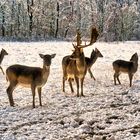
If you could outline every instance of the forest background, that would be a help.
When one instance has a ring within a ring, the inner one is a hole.
[[[0,0],[0,41],[6,40],[19,41],[35,41],[58,40],[69,40],[71,41],[74,37],[76,33],[76,29],[80,29],[80,30],[85,38],[89,38],[89,29],[91,26],[95,26],[99,29],[100,35],[99,40],[107,42],[116,41],[140,40],[140,1],[136,0]]]

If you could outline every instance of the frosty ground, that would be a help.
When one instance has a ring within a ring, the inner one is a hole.
[[[104,56],[103,58],[99,58],[93,66],[92,71],[96,79],[96,81],[90,78],[89,74],[87,73],[84,83],[84,93],[85,97],[76,97],[70,94],[70,89],[67,83],[66,86],[66,93],[62,93],[62,70],[61,61],[64,56],[72,53],[72,44],[67,42],[38,42],[40,43],[33,42],[29,43],[9,42],[0,42],[0,49],[5,48],[9,54],[9,55],[5,57],[2,63],[2,66],[4,70],[9,66],[16,63],[26,65],[42,67],[42,61],[38,54],[40,53],[47,54],[56,53],[56,57],[53,60],[51,67],[51,71],[47,82],[42,91],[42,99],[43,107],[39,106],[38,96],[36,93],[36,108],[32,110],[32,97],[31,90],[27,88],[19,87],[14,90],[14,99],[16,106],[14,107],[10,107],[6,92],[6,88],[9,86],[4,75],[0,71],[0,140],[77,140],[95,140],[99,139],[116,140],[140,140],[140,67],[134,77],[133,82],[133,86],[129,88],[129,80],[127,74],[122,74],[120,78],[122,85],[115,86],[113,82],[113,75],[112,62],[117,59],[129,60],[136,51],[140,57],[140,42],[110,43],[96,43],[89,47],[84,49],[85,55],[90,56],[92,49],[98,48]],[[75,92],[77,88],[74,86]]]

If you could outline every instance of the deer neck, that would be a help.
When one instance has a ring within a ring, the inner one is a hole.
[[[91,65],[95,63],[98,57],[96,53],[93,55],[92,54],[90,58],[91,62]]]
[[[4,57],[4,54],[0,53],[0,65]]]
[[[46,81],[50,72],[50,66],[47,66],[43,65],[42,73],[43,79],[46,79]]]
[[[84,54],[82,54],[79,59],[76,60],[77,69],[80,71],[81,70],[85,69],[85,65],[86,65]]]
[[[50,66],[43,65],[43,73],[45,73],[49,71],[50,71]]]
[[[132,63],[134,63],[134,66],[137,72],[138,64],[138,62],[137,61]]]

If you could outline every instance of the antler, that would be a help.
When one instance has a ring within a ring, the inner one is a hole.
[[[91,36],[90,43],[88,44],[83,45],[79,44],[79,46],[78,44],[79,48],[84,48],[89,46],[95,43],[97,39],[97,38],[99,35],[99,34],[96,28],[94,27],[92,27],[91,32]]]
[[[77,42],[76,46],[73,42],[72,44],[74,48],[75,48],[81,45],[82,42],[81,37],[81,33],[79,29],[77,29],[76,42]]]
[[[77,31],[77,37],[76,35],[77,39],[76,37],[77,44],[76,46],[73,42],[72,44],[74,48],[80,47],[78,48],[84,48],[90,46],[96,42],[97,38],[99,35],[99,34],[96,28],[94,27],[92,27],[91,32],[90,43],[88,44],[87,45],[85,41],[85,45],[81,45],[82,43],[80,30],[78,28]]]
[[[82,42],[81,37],[81,33],[79,29],[77,31],[77,46],[79,46]]]

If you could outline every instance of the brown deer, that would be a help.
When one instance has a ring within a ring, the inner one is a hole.
[[[92,50],[90,58],[89,57],[85,57],[85,60],[87,65],[88,71],[92,79],[93,78],[95,80],[96,80],[91,71],[91,68],[92,66],[96,61],[98,57],[103,57],[103,56],[100,51],[99,51],[96,47],[94,51],[94,49]]]
[[[25,86],[30,87],[32,92],[33,100],[32,105],[34,109],[35,107],[35,92],[36,88],[38,90],[38,94],[39,98],[40,106],[42,106],[41,97],[41,92],[42,88],[45,84],[47,81],[50,71],[50,67],[52,58],[54,58],[56,54],[48,55],[49,54],[43,55],[44,54],[39,54],[40,56],[43,60],[43,68],[37,67],[32,67],[21,65],[16,64],[8,67],[6,71],[6,75],[8,80],[9,80],[9,85],[7,89],[7,93],[9,100],[11,106],[14,106],[13,95],[12,96],[13,91],[16,87],[17,85],[21,85]]]
[[[9,55],[8,54],[5,49],[2,48],[1,52],[0,53],[0,68],[4,76],[4,72],[1,66],[1,64],[5,55]]]
[[[134,74],[137,70],[138,66],[138,54],[136,53],[134,54],[133,54],[130,60],[131,61],[118,60],[114,61],[113,64],[113,68],[115,72],[114,75],[114,83],[116,86],[116,79],[117,79],[119,84],[121,84],[120,79],[119,81],[119,76],[121,72],[126,73],[128,74],[130,82],[130,88],[132,85],[132,79]]]
[[[65,92],[65,81],[67,80],[69,81],[70,89],[71,87],[71,92],[74,92],[72,84],[72,81],[75,80],[77,85],[77,97],[79,97],[79,80],[80,82],[81,92],[81,96],[84,96],[83,91],[83,84],[84,80],[87,70],[87,65],[85,60],[85,56],[83,50],[83,48],[90,46],[96,42],[98,35],[99,35],[97,30],[96,28],[92,28],[91,33],[91,39],[89,44],[82,45],[81,36],[80,32],[78,30],[77,33],[77,45],[74,45],[73,43],[74,50],[72,54],[73,55],[65,56],[62,61],[63,77],[63,92]]]

